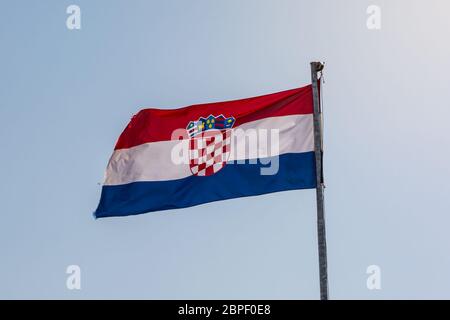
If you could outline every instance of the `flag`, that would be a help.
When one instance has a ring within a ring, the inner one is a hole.
[[[177,109],[143,109],[135,115],[120,136],[107,166],[100,202],[95,212],[95,217],[124,216],[162,210],[188,207],[219,200],[258,195],[287,190],[316,188],[316,179],[314,150],[312,85],[308,86],[246,99],[195,105]]]

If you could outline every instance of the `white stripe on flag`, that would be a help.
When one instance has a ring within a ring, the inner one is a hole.
[[[171,154],[174,147],[181,143],[187,156],[189,145],[189,140],[171,140],[165,141],[153,142],[144,144],[127,149],[115,150],[109,161],[106,172],[104,185],[118,185],[141,181],[160,181],[180,179],[192,175],[188,163],[176,164],[172,161]],[[246,123],[232,130],[241,129],[245,131],[251,129],[257,130],[264,129],[268,130],[269,142],[270,142],[270,129],[279,129],[279,148],[275,151],[270,149],[270,143],[268,144],[269,149],[264,147],[264,145],[258,145],[257,155],[275,156],[287,153],[296,153],[309,152],[314,150],[313,135],[313,117],[311,113],[304,115],[297,115],[273,117],[263,119]],[[234,148],[238,149],[248,143],[245,136],[237,135],[233,134],[232,141],[234,141],[228,161],[249,159],[254,157],[244,154],[238,154]]]

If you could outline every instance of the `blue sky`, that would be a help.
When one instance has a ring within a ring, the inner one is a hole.
[[[123,1],[62,1],[38,1],[10,1],[2,3],[0,23],[0,175],[1,222],[0,227],[0,298],[60,298],[64,299],[97,298],[230,298],[317,299],[319,294],[314,190],[295,191],[218,202],[190,208],[130,217],[94,220],[92,214],[99,199],[104,170],[116,140],[133,114],[143,107],[173,108],[198,103],[242,98],[303,86],[310,82],[309,61],[326,61],[324,92],[326,205],[330,298],[394,299],[401,298],[450,298],[449,180],[450,176],[448,85],[450,46],[446,41],[450,27],[449,5],[445,0],[419,1],[324,1],[254,0],[236,1]],[[81,6],[82,30],[66,29],[66,9],[71,3]],[[81,266],[81,291],[66,289],[66,267],[73,264]],[[366,267],[377,264],[381,270],[381,290],[366,289]],[[368,30],[366,8],[373,3],[381,7],[381,30]]]

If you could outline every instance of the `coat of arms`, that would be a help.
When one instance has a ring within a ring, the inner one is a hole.
[[[199,176],[208,176],[217,172],[223,168],[230,155],[231,139],[231,129],[236,120],[232,117],[227,118],[222,115],[216,116],[211,115],[206,118],[201,117],[196,121],[190,121],[186,129],[190,138],[189,145],[189,159],[190,169],[193,174]]]

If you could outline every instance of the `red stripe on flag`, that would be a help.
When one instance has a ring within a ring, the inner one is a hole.
[[[129,148],[142,144],[152,142],[170,140],[174,130],[179,129],[185,129],[190,121],[196,121],[201,117],[207,118],[209,115],[218,116],[222,114],[226,117],[234,117],[236,121],[233,127],[236,127],[247,122],[258,120],[269,117],[283,116],[301,114],[309,114],[313,113],[312,87],[309,85],[304,87],[256,97],[224,102],[209,103],[189,106],[177,109],[144,109],[138,112],[132,119],[119,138],[114,150]]]

